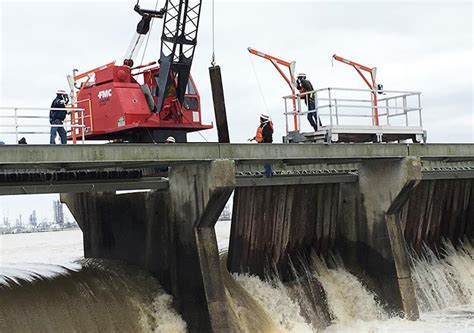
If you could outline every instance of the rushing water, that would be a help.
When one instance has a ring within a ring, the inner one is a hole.
[[[111,260],[83,260],[82,255],[82,234],[79,230],[59,232],[30,234],[0,235],[0,332],[72,331],[173,332],[186,332],[186,324],[173,308],[171,296],[165,293],[155,279],[140,269]],[[447,242],[438,255],[426,248],[421,256],[412,256],[412,269],[416,295],[420,305],[421,319],[414,322],[391,316],[378,304],[374,295],[353,275],[346,271],[339,260],[334,260],[335,268],[328,269],[324,261],[315,256],[307,272],[294,283],[284,284],[277,279],[261,280],[257,277],[239,274],[223,274],[230,305],[244,332],[407,332],[474,332],[474,248],[467,241],[463,247],[457,250]],[[219,249],[224,250],[228,242],[229,222],[218,223],[216,230],[219,241]]]
[[[413,273],[417,299],[420,304],[420,320],[414,322],[390,315],[377,303],[376,298],[355,276],[346,271],[340,262],[332,269],[328,269],[323,260],[313,255],[312,267],[308,270],[310,276],[301,277],[306,281],[313,279],[322,287],[327,298],[327,309],[329,313],[329,322],[325,323],[324,328],[319,327],[317,322],[312,325],[307,323],[312,321],[312,317],[321,322],[322,316],[312,313],[304,321],[295,307],[304,305],[305,311],[310,307],[312,294],[303,284],[290,286],[281,284],[278,280],[270,279],[265,282],[253,276],[234,274],[234,278],[246,289],[265,310],[274,322],[280,323],[279,327],[286,332],[309,332],[313,331],[336,332],[437,332],[474,332],[474,253],[472,245],[467,243],[458,251],[448,242],[442,247],[443,259],[439,259],[432,251],[426,248],[422,257],[412,256]],[[294,293],[294,289],[305,289],[299,292]]]

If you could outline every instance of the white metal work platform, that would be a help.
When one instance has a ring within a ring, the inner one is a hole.
[[[422,124],[421,92],[371,90],[365,89],[325,88],[301,94],[285,96],[286,135],[284,141],[290,143],[319,142],[333,143],[342,142],[402,142],[409,140],[414,143],[426,143],[427,136]],[[318,130],[305,131],[304,128],[311,128],[305,118],[315,113],[322,123]],[[309,95],[314,96],[314,109],[308,111],[306,100]],[[290,122],[293,122],[293,129],[290,131]]]

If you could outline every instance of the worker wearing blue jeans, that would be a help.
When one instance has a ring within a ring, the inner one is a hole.
[[[51,106],[52,110],[50,110],[49,119],[52,126],[50,132],[50,144],[55,144],[56,133],[58,133],[62,144],[67,144],[67,135],[65,130],[63,126],[63,123],[67,113],[65,107],[69,100],[68,96],[64,90],[58,90],[56,94],[57,96],[53,101]]]
[[[51,125],[61,125],[60,127],[58,126],[59,127],[52,126],[50,132],[50,144],[55,144],[56,133],[58,133],[60,138],[61,144],[66,144],[67,142],[67,135],[65,130],[63,126],[62,128],[63,122],[59,120],[55,120],[54,122],[51,122]]]
[[[322,126],[321,120],[319,119],[316,108],[316,103],[314,93],[313,94],[314,89],[310,81],[306,79],[306,74],[300,73],[297,77],[297,89],[302,93],[309,93],[303,96],[305,103],[308,107],[307,118],[310,124],[314,128],[315,132],[319,130],[319,126]]]

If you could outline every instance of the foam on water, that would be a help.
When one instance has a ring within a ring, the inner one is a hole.
[[[474,250],[472,244],[466,242],[463,247],[456,249],[449,243],[444,244],[438,255],[426,248],[420,256],[412,255],[412,276],[421,313],[419,321],[414,322],[395,317],[389,318],[388,314],[377,304],[375,296],[353,275],[344,268],[340,260],[335,259],[331,269],[317,255],[313,257],[304,274],[291,283],[284,283],[273,277],[265,282],[254,276],[223,273],[229,302],[242,332],[311,332],[324,330],[328,332],[460,332],[474,332]],[[93,331],[99,327],[103,330],[157,332],[186,332],[186,324],[172,306],[172,299],[148,273],[134,267],[104,260],[78,260],[81,256],[80,232],[66,232],[35,234],[0,236],[0,331],[33,331],[33,329],[64,330],[78,328]],[[222,250],[226,247],[225,241],[218,246]],[[225,231],[228,235],[228,225],[224,225]]]
[[[51,279],[60,276],[65,276],[70,273],[81,269],[81,264],[76,262],[72,262],[64,265],[59,265],[43,263],[22,263],[20,264],[16,263],[4,264],[0,266],[0,286],[12,286],[12,284],[21,285],[22,281],[32,282],[43,279]]]
[[[325,292],[327,298],[327,302],[335,323],[347,323],[356,320],[370,321],[371,320],[385,320],[389,317],[379,304],[375,301],[375,295],[366,288],[359,280],[359,279],[347,271],[343,266],[340,260],[335,260],[336,266],[334,269],[329,269],[323,260],[313,254],[313,266],[314,276],[321,284]]]
[[[474,304],[474,248],[467,240],[464,245],[457,250],[448,242],[443,242],[440,255],[437,256],[433,251],[428,248],[424,248],[423,254],[419,256],[411,254],[412,266],[412,278],[415,285],[415,290],[420,309],[423,312],[439,310],[450,307],[454,307],[465,304]]]
[[[388,316],[375,299],[375,295],[366,289],[356,277],[345,270],[342,266],[338,266],[334,269],[329,269],[323,260],[314,255],[312,266],[307,268],[310,275],[298,279],[315,279],[322,287],[326,296],[326,300],[316,299],[317,292],[310,292],[307,283],[291,284],[285,284],[275,278],[264,281],[257,277],[244,274],[232,274],[235,279],[265,310],[284,332],[314,332],[328,324],[337,325],[332,327],[342,328],[350,323],[387,320]],[[325,306],[311,308],[313,301],[320,302],[326,301],[333,322],[323,324],[314,322],[314,318],[321,320],[326,316],[320,313],[307,314],[312,311],[321,311]],[[306,321],[303,315],[306,311]]]
[[[467,242],[457,250],[449,243],[443,243],[441,256],[437,256],[427,247],[421,256],[412,255],[412,269],[417,299],[420,305],[420,320],[414,322],[397,317],[390,317],[377,302],[375,295],[366,288],[360,280],[345,269],[340,260],[334,259],[335,268],[329,269],[325,261],[313,255],[311,267],[306,267],[306,276],[298,277],[298,280],[314,278],[324,291],[325,299],[316,300],[321,303],[325,302],[330,313],[331,322],[323,326],[325,332],[434,332],[438,333],[457,332],[461,333],[474,332],[474,253],[472,245]],[[234,274],[235,279],[265,310],[283,332],[305,332],[321,330],[321,326],[314,322],[314,318],[325,318],[322,314],[301,315],[310,311],[323,311],[324,306],[311,308],[311,304],[317,294],[310,291],[302,283],[284,284],[274,278],[264,281],[254,276]],[[289,289],[297,289],[295,294]]]
[[[172,297],[168,294],[159,294],[154,297],[152,305],[153,305],[153,309],[154,319],[155,325],[154,332],[162,332],[177,333],[186,332],[186,323],[172,307]]]
[[[325,332],[351,333],[355,332],[368,333],[397,333],[401,332],[424,333],[470,333],[474,332],[474,305],[464,305],[459,307],[449,308],[438,311],[429,312],[420,314],[420,320],[416,321],[411,321],[395,317],[383,321],[377,320],[371,321],[355,320],[351,322],[342,324],[335,324],[328,327]]]
[[[297,303],[290,298],[287,288],[281,283],[275,283],[265,282],[255,276],[244,274],[233,274],[234,279],[262,306],[271,318],[283,332],[313,332],[314,328],[310,324],[306,323],[304,318],[300,314],[300,309]]]

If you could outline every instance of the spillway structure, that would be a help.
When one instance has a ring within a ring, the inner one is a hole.
[[[301,264],[314,253],[327,258],[337,252],[348,271],[357,276],[377,297],[386,309],[400,314],[409,319],[417,319],[419,315],[409,260],[409,251],[420,252],[424,245],[436,249],[445,238],[456,246],[466,239],[474,240],[474,145],[470,144],[210,144],[187,144],[170,145],[150,144],[68,145],[5,145],[0,150],[0,195],[59,193],[84,232],[84,257],[120,259],[149,270],[173,297],[176,306],[192,332],[217,332],[240,331],[227,299],[214,226],[222,210],[233,194],[233,210],[226,268],[231,272],[245,272],[263,277],[270,272],[289,282]],[[264,164],[271,164],[273,177],[264,177]]]

